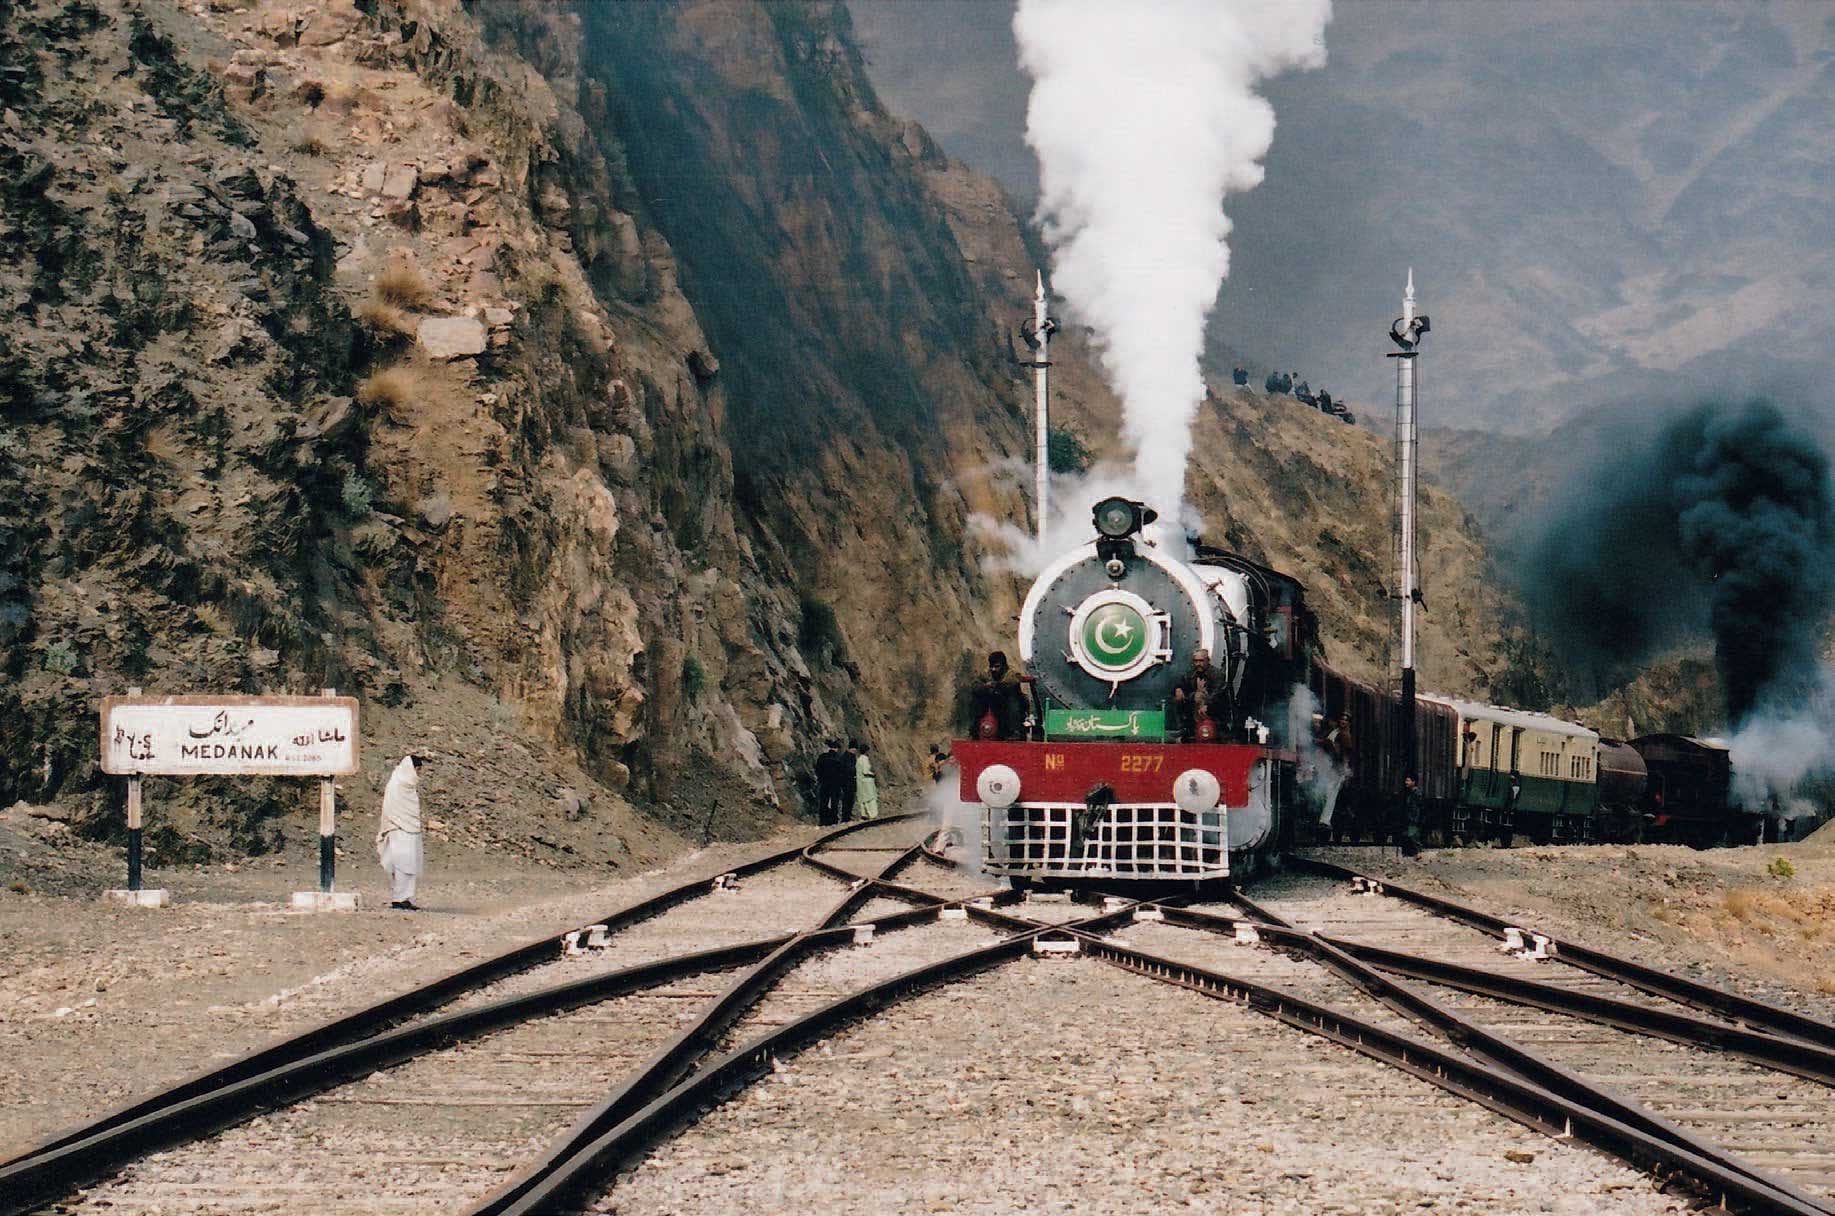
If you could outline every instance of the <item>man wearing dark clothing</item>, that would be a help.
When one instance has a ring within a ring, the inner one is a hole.
[[[859,757],[859,741],[850,741],[842,755],[845,767],[839,779],[841,792],[841,823],[853,820],[858,788],[857,769]]]
[[[1415,776],[1409,773],[1404,780],[1405,790],[1402,805],[1402,826],[1400,848],[1404,855],[1410,857],[1417,856],[1421,850],[1420,842],[1423,811],[1422,798]]]
[[[987,673],[977,680],[972,692],[970,731],[971,736],[979,736],[983,718],[991,712],[995,718],[996,738],[1005,739],[1017,738],[1022,733],[1026,711],[1023,677],[1010,669],[1004,652],[996,651],[989,655]]]
[[[1187,741],[1195,739],[1199,706],[1220,732],[1225,728],[1228,715],[1228,690],[1221,672],[1211,665],[1209,652],[1201,649],[1193,652],[1191,669],[1175,686],[1173,696],[1182,732]]]
[[[819,824],[826,826],[840,823],[845,812],[844,790],[853,786],[853,760],[842,751],[839,740],[830,740],[825,751],[816,759],[815,766]]]

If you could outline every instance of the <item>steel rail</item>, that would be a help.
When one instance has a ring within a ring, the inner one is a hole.
[[[465,1216],[546,1216],[571,1210],[578,1194],[611,1171],[635,1159],[694,1110],[768,1072],[774,1059],[800,1049],[823,1035],[899,1001],[1024,955],[1035,940],[1057,932],[1073,938],[1079,929],[1098,928],[1132,912],[1131,908],[1063,925],[1030,924],[1025,932],[916,968],[847,995],[731,1051],[657,1095],[590,1139],[580,1138],[566,1154],[556,1154],[548,1168],[513,1195],[500,1191],[466,1212]]]
[[[538,1017],[642,992],[679,978],[731,969],[763,958],[798,935],[784,935],[679,955],[556,985],[465,1010],[447,1012],[351,1042],[204,1093],[25,1160],[0,1167],[0,1216],[17,1216],[102,1177],[141,1155],[196,1139],[398,1063]],[[810,935],[818,949],[834,948],[852,941],[853,927],[841,926]],[[893,930],[929,920],[932,909],[914,909],[879,919],[878,925]]]
[[[253,1077],[265,1075],[285,1065],[374,1034],[407,1019],[433,1011],[470,992],[554,959],[570,929],[525,943],[390,998],[251,1051],[223,1065],[198,1072],[156,1092],[142,1096],[85,1123],[66,1129],[0,1163],[0,1167],[10,1168],[79,1141]],[[723,871],[693,880],[618,908],[591,924],[606,924],[609,933],[629,927],[709,891],[709,882],[723,874],[747,875],[799,860],[810,846],[799,845],[766,853]],[[850,824],[818,837],[816,845],[861,830],[866,824]],[[889,823],[916,817],[903,815],[872,822]]]
[[[16,1216],[96,1180],[143,1154],[195,1139],[413,1057],[535,1017],[636,992],[676,979],[753,962],[790,939],[789,935],[669,958],[567,983],[471,1009],[448,1012],[336,1046],[193,1095],[0,1168],[0,1216]]]
[[[1307,955],[1337,975],[1470,1053],[1474,1059],[1517,1077],[1569,1103],[1591,1110],[1656,1142],[1665,1143],[1694,1159],[1711,1162],[1720,1172],[1748,1177],[1756,1184],[1819,1211],[1831,1212],[1824,1202],[1763,1171],[1734,1154],[1699,1139],[1684,1128],[1495,1031],[1486,1028],[1357,959],[1319,935],[1276,925],[1259,925],[1257,931],[1286,948]],[[1161,909],[1168,923],[1233,935],[1239,918],[1174,908]],[[1244,907],[1254,907],[1250,900],[1237,899]]]
[[[1552,937],[1556,959],[1591,973],[1667,999],[1737,1021],[1748,1028],[1775,1035],[1799,1039],[1835,1051],[1835,1024],[1572,942]],[[1508,927],[1526,927],[1440,897],[1322,860],[1290,856],[1289,864],[1331,877],[1377,883],[1381,892],[1468,926],[1499,935]]]
[[[603,1100],[589,1109],[538,1156],[468,1210],[473,1213],[496,1213],[515,1210],[525,1196],[536,1190],[586,1144],[598,1138],[677,1085],[714,1049],[721,1036],[762,999],[776,983],[822,940],[817,935],[840,924],[852,910],[871,899],[881,875],[896,872],[919,853],[916,844],[882,866],[877,876],[865,877],[845,871],[853,885],[808,931],[794,934],[738,976],[692,1023],[652,1054]],[[803,850],[802,859],[825,869],[829,864],[815,861],[812,848]]]
[[[1645,1168],[1664,1167],[1686,1177],[1705,1195],[1718,1195],[1723,1207],[1737,1200],[1741,1210],[1783,1216],[1827,1216],[1830,1210],[1819,1201],[1773,1181],[1737,1170],[1528,1081],[1509,1070],[1406,1036],[1282,989],[1085,936],[1083,952],[1124,969],[1216,999],[1231,1000],[1403,1070],[1554,1137],[1575,1135],[1614,1155]]]
[[[1322,940],[1384,971],[1507,1002],[1535,1008],[1688,1045],[1720,1051],[1772,1069],[1835,1087],[1835,1051],[1697,1016],[1644,1006],[1610,997],[1329,936],[1321,935]]]

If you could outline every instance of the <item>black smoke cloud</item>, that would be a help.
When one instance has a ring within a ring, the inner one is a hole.
[[[1601,691],[1627,677],[1660,650],[1706,632],[1712,636],[1731,725],[1738,726],[1760,707],[1800,705],[1816,680],[1818,639],[1832,599],[1831,558],[1835,556],[1835,496],[1831,492],[1828,456],[1816,439],[1765,400],[1702,403],[1644,431],[1618,435],[1596,465],[1567,489],[1532,550],[1528,598],[1548,641]]]

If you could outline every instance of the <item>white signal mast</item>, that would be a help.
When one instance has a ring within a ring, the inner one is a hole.
[[[1049,338],[1058,326],[1048,315],[1047,297],[1040,272],[1036,272],[1035,314],[1026,332],[1027,341],[1034,349],[1034,358],[1028,365],[1035,370],[1036,403],[1035,458],[1035,495],[1037,536],[1042,552],[1046,539],[1048,510],[1049,432],[1048,410]]]
[[[1404,294],[1402,316],[1392,324],[1389,337],[1401,349],[1387,356],[1398,360],[1396,402],[1397,554],[1400,612],[1401,691],[1404,717],[1401,758],[1404,772],[1412,772],[1416,764],[1415,727],[1415,607],[1420,599],[1417,551],[1416,499],[1418,474],[1417,360],[1421,338],[1431,330],[1428,316],[1417,314],[1414,283],[1410,267]]]

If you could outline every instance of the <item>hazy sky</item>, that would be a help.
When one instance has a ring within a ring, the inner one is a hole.
[[[1835,205],[1835,5],[1824,3],[1635,3],[1630,0],[1349,0],[1326,29],[1327,67],[1277,78],[1267,90],[1279,123],[1263,186],[1231,202],[1233,265],[1213,322],[1214,342],[1259,367],[1287,367],[1372,409],[1393,405],[1393,363],[1382,358],[1409,265],[1434,325],[1422,371],[1424,421],[1534,432],[1596,402],[1690,395],[1704,385],[1819,383],[1835,336]],[[881,94],[892,109],[920,120],[952,154],[999,177],[1017,197],[1031,199],[1036,171],[1022,135],[1029,82],[1015,65],[1010,0],[849,0]]]

